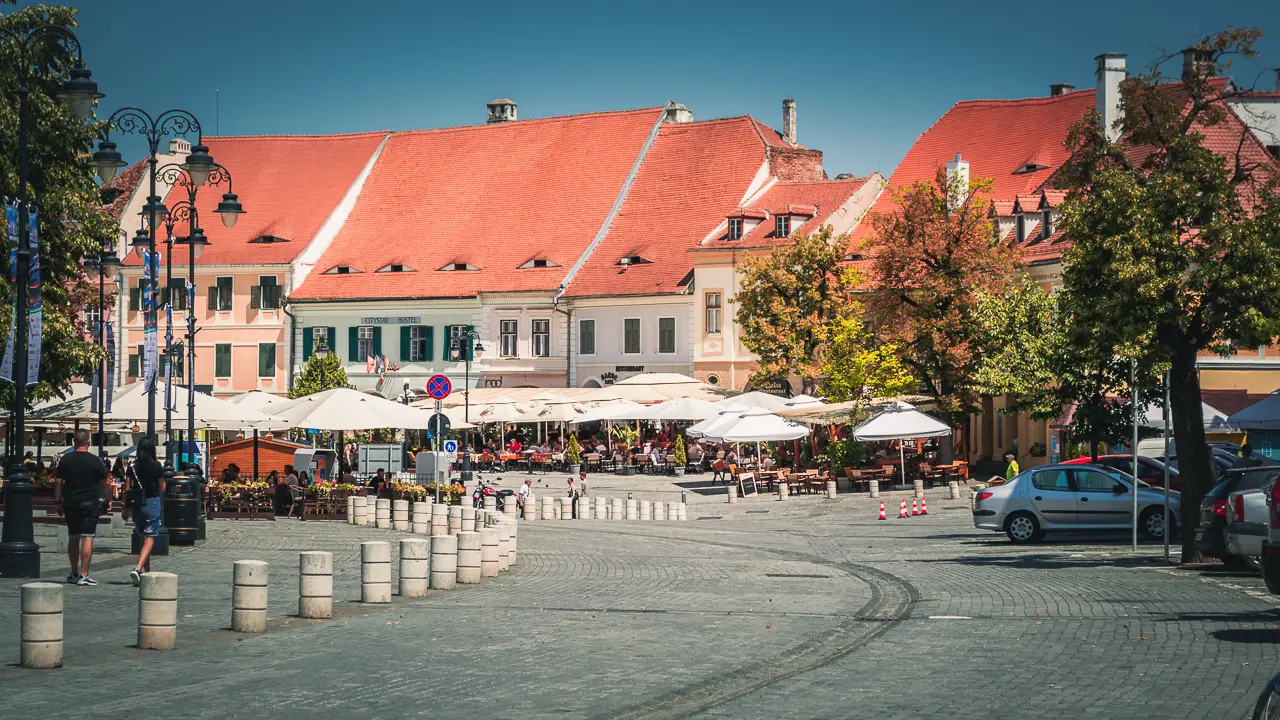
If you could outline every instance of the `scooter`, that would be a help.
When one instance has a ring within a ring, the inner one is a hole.
[[[473,507],[479,509],[484,507],[484,496],[493,496],[496,500],[496,509],[503,512],[505,508],[506,499],[514,495],[514,491],[510,489],[499,488],[495,485],[480,480],[477,484],[476,488],[472,495],[473,503]]]

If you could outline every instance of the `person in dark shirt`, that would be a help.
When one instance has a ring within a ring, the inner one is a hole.
[[[141,490],[142,504],[134,513],[134,532],[142,537],[137,564],[130,574],[130,579],[135,586],[140,584],[141,574],[150,571],[150,558],[158,532],[161,508],[161,497],[165,489],[164,469],[156,457],[156,445],[154,439],[145,436],[137,445],[137,457],[133,464],[134,473]]]
[[[74,450],[63,457],[56,470],[55,501],[61,504],[68,533],[68,555],[71,570],[66,582],[84,586],[96,586],[97,582],[88,576],[98,521],[101,513],[101,499],[106,493],[107,467],[89,451],[90,433],[82,428],[74,433]]]

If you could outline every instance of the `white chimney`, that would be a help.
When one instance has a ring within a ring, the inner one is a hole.
[[[782,134],[787,143],[793,145],[797,144],[796,114],[796,103],[794,99],[787,98],[783,102],[783,107]]]
[[[692,122],[694,113],[681,103],[673,102],[669,102],[665,110],[664,122],[676,124]]]
[[[1096,57],[1096,97],[1097,109],[1103,121],[1108,139],[1113,142],[1119,139],[1120,133],[1117,123],[1123,118],[1120,93],[1120,83],[1127,78],[1126,63],[1126,55],[1122,53],[1104,53]]]
[[[178,155],[186,155],[190,154],[191,148],[190,142],[183,138],[175,138],[170,140],[169,145],[169,154]]]
[[[1067,83],[1055,83],[1050,85],[1050,97],[1058,97],[1072,93],[1075,89],[1075,85]]]
[[[487,104],[487,123],[492,124],[517,120],[517,105],[514,101],[503,98],[492,101]]]
[[[967,199],[969,180],[969,162],[961,160],[961,154],[957,153],[954,160],[946,164],[948,186],[947,190],[948,196],[948,208],[953,211],[965,203]]]

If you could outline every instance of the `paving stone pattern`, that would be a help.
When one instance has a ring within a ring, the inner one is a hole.
[[[173,708],[180,717],[365,717],[776,718],[897,717],[1243,718],[1275,667],[1280,625],[1275,603],[1250,576],[1165,567],[1154,544],[1131,553],[1122,535],[1058,539],[1017,549],[1001,536],[973,531],[966,501],[944,501],[945,491],[930,491],[929,517],[876,522],[877,502],[844,494],[835,503],[815,496],[742,498],[733,506],[701,477],[681,481],[606,476],[592,479],[591,494],[671,501],[688,492],[690,522],[554,521],[521,524],[519,565],[486,583],[375,606],[359,604],[359,542],[403,538],[406,533],[327,522],[211,521],[208,542],[155,561],[155,568],[179,574],[178,650],[164,654],[136,649],[136,590],[126,580],[127,559],[112,559],[98,569],[98,588],[67,588],[64,669],[36,672],[17,668],[19,581],[0,580],[0,689],[14,717],[135,717],[139,708]],[[232,561],[263,559],[271,564],[268,632],[259,636],[230,632]],[[334,619],[296,618],[299,551],[324,550],[334,553]],[[50,552],[43,558],[48,576],[62,578],[66,558]],[[550,493],[564,478],[549,474],[535,493]],[[503,484],[514,487],[523,478],[506,473]]]

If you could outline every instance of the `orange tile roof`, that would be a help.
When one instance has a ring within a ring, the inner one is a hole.
[[[749,116],[663,126],[645,159],[617,218],[603,241],[567,286],[566,297],[656,294],[678,292],[688,281],[694,264],[687,251],[697,246],[712,229],[736,212],[754,178],[766,160],[766,150],[752,125],[759,123]],[[637,255],[652,262],[619,267],[620,257]]]
[[[115,195],[110,202],[104,204],[104,209],[114,217],[119,220],[139,185],[147,175],[147,159],[142,159],[117,174],[109,183],[104,183],[100,188],[100,192],[105,195],[109,193]]]
[[[290,296],[296,300],[386,298],[472,297],[481,292],[554,291],[599,232],[664,108],[641,109],[392,134],[366,182],[356,207],[302,286]],[[559,267],[516,269],[532,258],[547,259]],[[476,271],[436,271],[454,261],[477,267]],[[392,263],[404,265],[413,272],[374,272]],[[353,268],[354,274],[326,274],[337,265]]]
[[[728,241],[726,232],[702,248],[706,249],[719,248],[751,248],[770,247],[787,242],[787,238],[775,237],[776,226],[771,217],[805,206],[816,213],[806,221],[800,222],[798,218],[792,220],[791,234],[799,232],[812,232],[830,221],[831,215],[867,182],[867,178],[855,178],[844,180],[827,180],[810,182],[776,183],[761,197],[751,203],[750,208],[770,211],[771,219],[759,224],[737,241]]]

